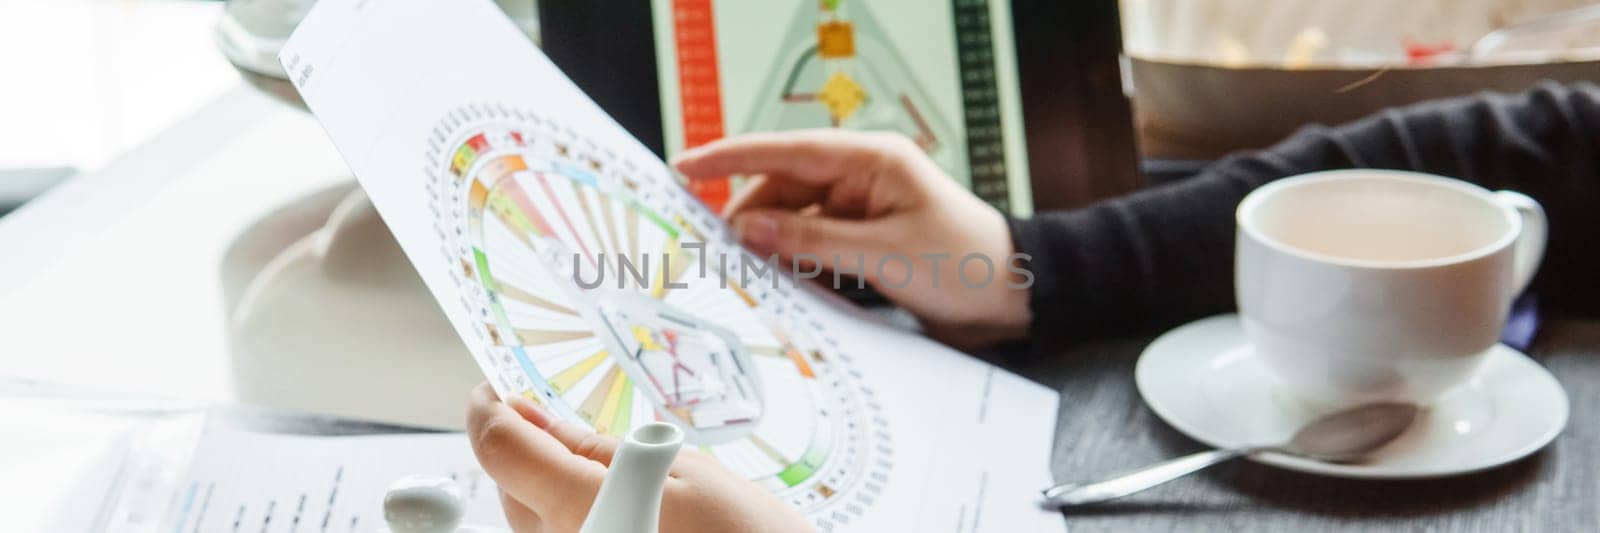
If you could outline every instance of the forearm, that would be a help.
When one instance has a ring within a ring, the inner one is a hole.
[[[1012,221],[1013,237],[1020,251],[1031,255],[1036,279],[1030,302],[1035,340],[1055,340],[1119,334],[1167,326],[1234,308],[1233,273],[1234,208],[1254,188],[1278,178],[1319,170],[1358,167],[1412,170],[1461,178],[1491,188],[1518,189],[1544,202],[1552,220],[1551,242],[1541,284],[1556,278],[1572,279],[1598,264],[1593,234],[1600,212],[1600,89],[1589,83],[1569,87],[1547,86],[1519,95],[1485,95],[1440,101],[1387,111],[1337,128],[1310,126],[1272,148],[1231,156],[1212,165],[1194,178],[1076,210],[1042,214],[1030,220]]]

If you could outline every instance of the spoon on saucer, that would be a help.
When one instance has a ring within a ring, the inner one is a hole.
[[[1299,429],[1288,443],[1268,446],[1248,446],[1205,451],[1169,460],[1098,482],[1086,484],[1063,484],[1044,490],[1044,506],[1063,507],[1097,503],[1125,496],[1235,458],[1270,452],[1297,456],[1326,462],[1341,463],[1353,462],[1363,458],[1399,437],[1413,422],[1419,411],[1418,406],[1402,403],[1374,403],[1335,412],[1316,419]]]

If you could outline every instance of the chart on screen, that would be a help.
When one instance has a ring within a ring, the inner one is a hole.
[[[950,176],[999,209],[1021,215],[1030,212],[1032,202],[1014,57],[1009,1],[971,0],[928,2],[924,0],[771,0],[755,3],[736,0],[652,0],[665,150],[669,155],[724,137],[749,132],[826,128],[895,132],[911,140]],[[708,205],[720,206],[747,181],[743,176],[727,180],[698,180],[689,185]]]

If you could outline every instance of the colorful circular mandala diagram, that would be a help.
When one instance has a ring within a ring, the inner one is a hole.
[[[879,493],[892,461],[888,430],[869,391],[850,368],[850,360],[795,300],[792,286],[772,280],[777,274],[727,241],[726,231],[657,165],[646,168],[625,159],[534,113],[478,104],[454,111],[438,123],[430,139],[429,197],[460,294],[488,351],[499,391],[519,391],[563,417],[615,436],[648,421],[668,421],[685,430],[690,445],[809,513],[823,530],[861,515]]]

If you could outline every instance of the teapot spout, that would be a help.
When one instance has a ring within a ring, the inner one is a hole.
[[[668,423],[657,422],[634,428],[623,440],[616,452],[594,502],[580,530],[581,533],[656,533],[658,528],[663,487],[671,465],[683,442],[684,434],[679,428]]]

